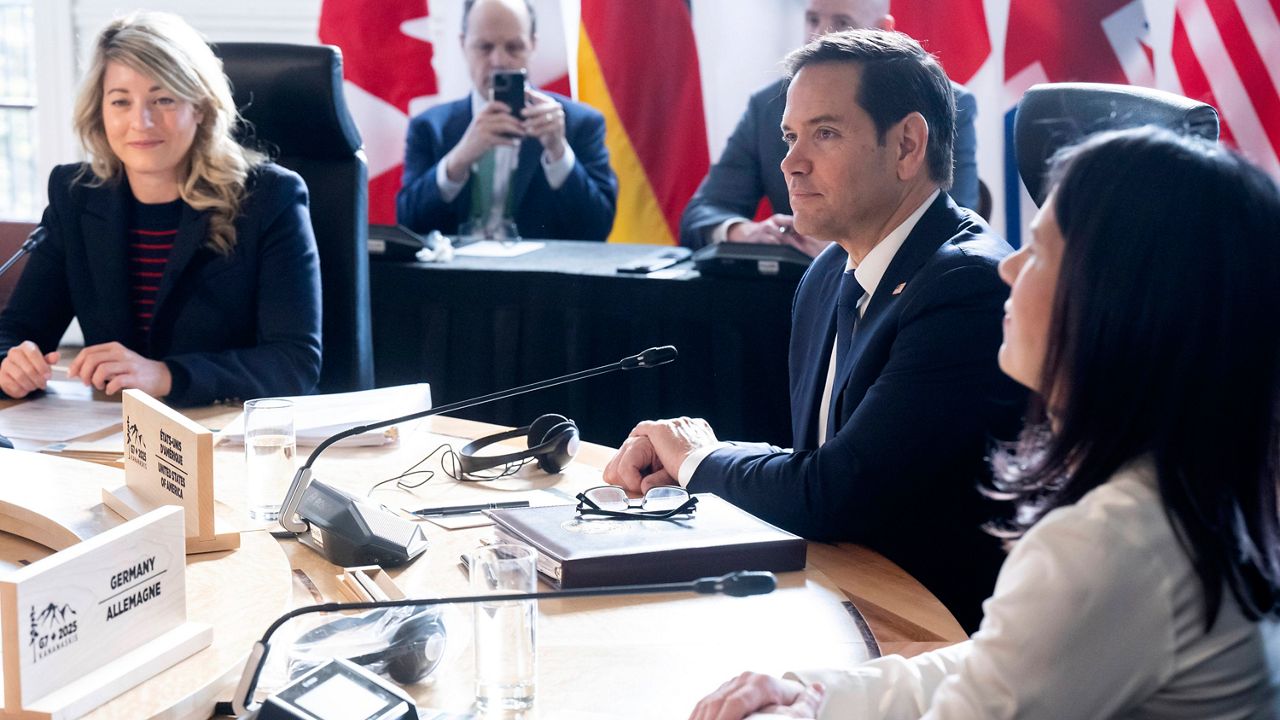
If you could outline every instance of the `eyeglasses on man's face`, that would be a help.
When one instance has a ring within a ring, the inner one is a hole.
[[[670,518],[681,515],[692,515],[697,506],[697,498],[690,495],[684,488],[673,486],[652,487],[642,498],[628,498],[624,490],[618,486],[606,485],[592,488],[576,495],[579,502],[577,509],[579,514],[589,518],[594,516],[621,519],[649,520]]]

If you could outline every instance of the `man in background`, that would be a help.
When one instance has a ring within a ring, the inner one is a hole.
[[[787,150],[778,130],[786,100],[787,80],[782,78],[753,94],[719,161],[715,163],[682,214],[680,244],[693,248],[724,241],[791,245],[814,257],[828,244],[796,233],[784,177],[778,166]],[[889,13],[889,0],[808,0],[805,15],[807,42],[829,32],[860,28],[893,29],[894,19]],[[971,94],[953,82],[957,112],[956,121],[954,182],[948,193],[962,207],[976,208],[979,196],[976,162],[976,101]],[[761,222],[752,221],[761,198],[766,197],[775,213]]]
[[[636,492],[678,483],[692,492],[711,492],[774,524],[811,540],[860,542],[887,556],[928,587],[970,632],[979,624],[982,600],[989,596],[1004,553],[981,526],[993,517],[977,488],[989,475],[985,459],[991,439],[1015,437],[1026,394],[997,368],[1002,312],[1009,291],[997,275],[997,263],[1012,250],[975,213],[958,207],[946,193],[953,174],[954,104],[951,84],[936,61],[906,35],[871,29],[825,34],[788,57],[789,86],[781,132],[789,148],[781,166],[799,235],[831,243],[814,261],[798,287],[793,306],[789,364],[794,449],[721,443],[705,421],[687,418],[639,423],[604,470],[604,480]]]
[[[465,0],[461,42],[474,88],[470,96],[431,108],[413,119],[408,131],[402,188],[397,197],[397,221],[415,231],[457,234],[461,223],[501,216],[512,219],[524,237],[605,240],[613,225],[618,180],[609,164],[603,116],[598,111],[559,95],[526,89],[524,110],[516,116],[509,105],[491,98],[494,71],[525,70],[536,45],[536,17],[530,0]]]

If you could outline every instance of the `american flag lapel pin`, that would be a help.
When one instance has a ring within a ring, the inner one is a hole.
[[[905,287],[906,282],[904,282],[897,285],[894,289],[891,294],[895,296],[901,294]]]

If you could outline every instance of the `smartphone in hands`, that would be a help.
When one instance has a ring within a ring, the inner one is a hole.
[[[502,70],[494,71],[492,75],[491,92],[491,99],[502,102],[510,108],[512,113],[517,119],[521,119],[521,113],[524,107],[526,80],[526,70]]]

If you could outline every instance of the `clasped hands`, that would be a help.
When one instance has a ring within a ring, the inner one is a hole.
[[[68,378],[79,378],[83,383],[109,394],[114,394],[128,388],[140,389],[154,397],[163,397],[169,394],[172,384],[172,377],[167,365],[161,361],[150,360],[129,349],[118,342],[109,342],[86,347],[75,357],[68,369]],[[52,367],[60,357],[60,352],[42,353],[33,341],[25,341],[10,349],[0,365],[0,389],[11,398],[21,398],[37,390],[44,390],[52,376]]]
[[[453,182],[461,182],[467,177],[471,167],[486,152],[499,145],[518,143],[523,137],[536,137],[543,146],[548,158],[552,161],[559,160],[564,154],[566,146],[565,110],[556,100],[538,91],[526,89],[525,94],[526,105],[518,119],[507,104],[499,101],[490,101],[474,117],[458,143],[446,156],[446,173]]]
[[[677,475],[681,465],[691,453],[718,442],[713,430],[706,421],[699,418],[682,417],[666,420],[641,422],[634,428],[604,469],[603,478],[606,483],[621,486],[632,494],[643,494],[653,487],[678,484]]]

